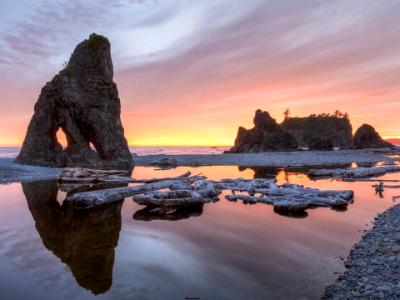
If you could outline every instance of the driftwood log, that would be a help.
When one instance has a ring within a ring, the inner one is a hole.
[[[353,191],[349,190],[322,190],[307,188],[301,185],[289,184],[277,185],[273,180],[259,179],[255,182],[238,180],[236,185],[234,181],[229,181],[228,186],[233,191],[247,192],[248,194],[236,194],[224,196],[230,201],[234,201],[241,200],[245,203],[264,203],[273,205],[275,211],[290,213],[291,214],[302,213],[305,209],[316,206],[320,206],[331,207],[341,209],[346,208],[348,204],[353,198]],[[221,185],[227,185],[227,181]]]
[[[400,182],[400,180],[394,179],[374,179],[356,178],[344,178],[341,180],[348,182]]]
[[[146,179],[134,179],[133,182],[138,183],[151,183],[159,181],[170,180],[184,178],[190,177],[191,173],[192,172],[188,171],[183,174],[179,176],[175,177],[158,178]],[[195,175],[198,176],[200,175]]]
[[[127,171],[119,170],[98,170],[83,168],[64,168],[61,172],[59,176],[59,183],[80,183],[84,184],[87,183],[110,182],[118,182],[129,183],[135,181],[131,177],[127,176]]]
[[[400,188],[400,185],[372,185],[372,187],[377,188],[377,187],[381,187],[382,189],[387,188]]]
[[[67,201],[71,201],[76,205],[80,207],[91,207],[102,204],[112,202],[123,200],[124,198],[136,195],[143,194],[147,192],[152,191],[169,188],[170,186],[175,184],[179,184],[181,179],[176,180],[168,180],[145,184],[133,186],[117,188],[103,190],[78,193],[66,198]]]
[[[307,173],[309,177],[314,178],[322,177],[347,178],[360,178],[365,177],[380,176],[385,174],[388,172],[400,172],[400,165],[385,165],[387,166],[373,167],[359,167],[355,168],[335,169],[312,169]]]

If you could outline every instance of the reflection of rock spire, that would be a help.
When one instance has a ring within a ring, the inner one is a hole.
[[[45,182],[23,183],[22,187],[27,200],[29,209],[34,219],[36,228],[46,248],[53,252],[63,262],[69,267],[79,285],[95,294],[103,293],[110,289],[112,282],[112,271],[114,262],[115,248],[117,244],[121,227],[121,212],[122,202],[112,203],[88,210],[80,209],[74,209],[63,203],[61,207],[57,201],[57,183],[52,181]]]
[[[274,178],[277,176],[279,169],[275,167],[271,167],[255,166],[251,166],[247,167],[239,166],[238,168],[240,172],[247,170],[245,169],[249,169],[253,170],[254,174],[254,178]]]

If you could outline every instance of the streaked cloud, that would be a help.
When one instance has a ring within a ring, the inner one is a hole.
[[[223,144],[232,143],[238,125],[250,125],[255,108],[267,109],[279,120],[284,109],[289,106],[294,114],[301,115],[338,109],[349,112],[355,127],[369,121],[384,135],[393,136],[400,135],[395,108],[399,97],[400,53],[399,22],[400,2],[395,0],[281,1],[210,1],[162,1],[158,0],[80,1],[24,1],[16,3],[9,1],[0,4],[5,18],[0,21],[0,70],[4,78],[0,85],[3,96],[0,103],[0,109],[7,109],[15,118],[4,116],[0,128],[10,127],[16,129],[7,135],[21,141],[40,88],[60,69],[63,62],[68,59],[75,45],[93,32],[106,35],[111,40],[115,71],[115,79],[118,84],[123,105],[123,120],[130,143],[165,143],[169,140],[182,143]],[[25,120],[16,124],[15,115],[24,116]],[[0,129],[0,139],[5,132]],[[7,10],[14,18],[8,18]]]

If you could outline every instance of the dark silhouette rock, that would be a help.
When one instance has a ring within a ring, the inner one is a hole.
[[[242,127],[239,127],[234,146],[227,152],[233,153],[250,152],[276,151],[283,150],[293,150],[297,148],[297,143],[294,137],[289,133],[285,131],[277,124],[276,120],[271,117],[268,112],[259,110],[257,110],[253,121],[254,123],[254,127],[248,130]]]
[[[151,221],[156,220],[173,221],[177,221],[194,217],[198,217],[202,215],[203,211],[203,204],[196,204],[188,206],[171,208],[172,211],[165,213],[160,213],[160,210],[156,207],[150,205],[142,209],[135,212],[132,219],[139,221]]]
[[[354,136],[353,140],[353,144],[354,148],[358,149],[373,148],[387,148],[394,147],[394,145],[382,139],[380,136],[371,125],[367,124],[363,124],[362,126],[358,128]]]
[[[252,170],[254,173],[254,178],[276,178],[279,172],[279,169],[275,167],[247,166],[239,166],[238,169],[241,172],[245,171],[248,169]]]
[[[284,130],[292,134],[296,139],[300,147],[309,147],[310,140],[316,137],[322,137],[330,139],[333,143],[333,147],[338,147],[344,149],[352,148],[352,127],[349,118],[326,114],[321,114],[319,115],[311,115],[308,117],[292,117],[285,120],[281,125]]]
[[[308,145],[309,150],[333,150],[334,146],[332,140],[326,137],[322,137],[316,136],[317,137],[313,137],[309,140]]]
[[[22,187],[37,230],[45,247],[66,264],[80,286],[90,291],[94,294],[100,294],[109,290],[112,285],[112,280],[115,251],[118,241],[121,228],[121,215],[122,201],[103,205],[90,209],[76,209],[64,202],[61,206],[57,200],[58,188],[56,181],[45,181],[41,182],[22,183]]]
[[[117,87],[113,80],[113,68],[109,41],[103,36],[92,34],[89,38],[80,43],[75,49],[66,67],[44,86],[35,107],[21,151],[17,158],[17,162],[35,165],[54,166],[120,167],[130,169],[133,165],[133,159],[128,147],[120,117],[121,107]],[[67,146],[64,150],[57,140],[56,133],[60,129],[66,134]],[[95,149],[90,148],[92,144]]]

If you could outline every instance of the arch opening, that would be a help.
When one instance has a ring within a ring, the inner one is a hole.
[[[56,135],[56,139],[57,141],[62,147],[64,150],[67,146],[67,138],[65,132],[63,131],[61,127],[60,126],[57,130]]]

